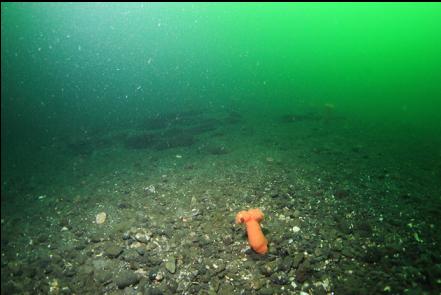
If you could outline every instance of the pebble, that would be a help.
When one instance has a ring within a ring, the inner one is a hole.
[[[262,295],[270,295],[274,294],[274,290],[272,288],[268,287],[263,287],[265,288],[261,288],[258,292],[257,294]]]
[[[96,223],[98,224],[102,224],[106,221],[107,215],[105,212],[101,212],[97,214],[96,217]]]
[[[115,280],[115,282],[119,289],[122,289],[128,286],[136,284],[139,282],[139,277],[132,271],[125,270],[121,272],[120,272]]]
[[[231,235],[229,233],[227,236],[226,234],[223,238],[223,243],[228,246],[229,244],[230,246],[233,242],[233,239]]]
[[[257,278],[253,278],[250,283],[250,287],[254,290],[258,290],[262,288],[262,286],[266,285],[265,284],[265,281],[261,279]]]
[[[110,271],[102,269],[100,269],[93,272],[95,280],[100,283],[104,284],[110,282],[112,279],[112,274]]]
[[[298,268],[296,272],[296,280],[298,283],[302,283],[306,281],[310,276],[312,271],[310,264],[308,260],[305,260]]]
[[[67,277],[74,277],[72,276],[76,275],[77,271],[73,268],[68,268],[64,271],[64,275]]]
[[[124,252],[121,256],[121,257],[124,261],[131,262],[136,262],[138,261],[140,256],[136,250],[134,249],[128,249],[124,251]]]
[[[164,273],[162,272],[158,272],[156,275],[155,280],[159,282],[163,280],[164,277]]]
[[[277,268],[277,262],[275,261],[271,261],[261,266],[260,270],[263,275],[267,277],[271,276],[274,273]]]
[[[154,185],[150,185],[150,186],[144,188],[144,191],[149,194],[154,194],[156,193],[156,189]]]
[[[150,281],[152,281],[156,280],[156,278],[159,272],[159,268],[158,267],[154,267],[152,268],[151,268],[148,274],[148,277]]]
[[[138,242],[142,243],[146,243],[150,240],[150,236],[144,233],[137,233],[135,234],[135,238]]]
[[[301,252],[299,253],[294,256],[293,263],[292,267],[295,268],[297,268],[301,262],[302,262],[304,258],[304,254]]]
[[[94,271],[94,268],[90,265],[84,265],[80,267],[79,270],[80,273],[85,275],[88,276],[92,275]]]
[[[227,295],[234,294],[234,287],[232,285],[224,283],[223,285],[222,283],[219,289],[217,294],[223,295]]]
[[[115,258],[119,256],[122,252],[123,251],[121,247],[117,245],[113,244],[109,244],[111,245],[107,245],[104,249],[104,253],[107,254],[105,255],[111,258]]]
[[[284,258],[280,260],[278,267],[281,271],[289,272],[293,264],[293,260],[291,256],[285,256]]]
[[[95,270],[105,269],[109,269],[113,267],[112,265],[112,261],[107,259],[100,258],[92,261],[92,266],[93,266]]]
[[[17,276],[22,274],[22,265],[18,262],[16,261],[12,261],[14,262],[9,262],[7,265],[9,269],[10,272],[16,276]]]
[[[161,295],[165,294],[159,289],[154,287],[148,287],[144,293],[144,294],[151,295]]]
[[[131,206],[127,203],[121,202],[123,203],[119,203],[118,206],[118,208],[122,209],[126,209],[130,207]]]
[[[289,282],[287,274],[284,272],[276,272],[278,273],[273,273],[271,276],[271,280],[274,284],[281,285],[285,285]]]
[[[218,274],[225,270],[226,269],[226,265],[223,261],[219,260],[215,261],[212,265],[212,267],[215,273]]]
[[[40,234],[37,238],[37,242],[40,243],[44,243],[48,242],[49,236],[45,234]]]
[[[103,237],[100,234],[94,233],[92,235],[91,233],[90,240],[90,241],[94,243],[98,243],[102,241],[103,241]]]
[[[176,271],[176,259],[173,257],[168,258],[168,261],[165,262],[165,267],[170,273],[174,274]]]

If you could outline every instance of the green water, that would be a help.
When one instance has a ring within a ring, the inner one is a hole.
[[[83,175],[95,175],[103,178],[149,155],[167,167],[170,155],[187,156],[210,171],[211,160],[197,154],[205,150],[225,158],[215,160],[232,169],[244,161],[250,165],[260,159],[282,163],[274,173],[281,173],[290,167],[315,168],[317,173],[304,176],[308,181],[324,178],[317,171],[327,171],[336,177],[343,171],[355,175],[370,171],[357,179],[329,180],[331,188],[338,182],[357,187],[356,191],[370,190],[357,182],[376,173],[377,169],[385,172],[372,187],[382,188],[383,195],[395,190],[399,196],[421,194],[420,202],[428,204],[418,214],[429,216],[425,224],[433,223],[439,213],[441,171],[441,3],[252,3],[248,4],[168,3],[71,4],[59,3],[1,3],[1,128],[2,222],[10,213],[3,209],[4,202],[27,208],[22,201],[15,204],[11,199],[66,193],[63,189],[69,186],[72,193],[84,184]],[[183,127],[216,130],[213,137],[204,131],[174,144],[163,132],[151,142],[138,142],[139,125],[147,118],[164,118],[169,114],[187,119],[181,123],[165,119],[169,130]],[[403,282],[405,288],[433,292],[440,286],[436,278],[425,278],[424,282]],[[231,125],[220,123],[229,114],[241,119]],[[434,265],[439,265],[439,251],[431,253]],[[395,177],[393,185],[382,182],[390,176]],[[435,239],[429,248],[435,251],[440,242]],[[242,171],[251,182],[255,174]],[[404,228],[409,220],[398,221]],[[217,120],[216,126],[209,125],[212,119]],[[167,174],[158,168],[157,175]],[[366,200],[364,208],[373,205]],[[438,209],[426,214],[430,207]],[[79,177],[76,168],[83,169]],[[428,263],[419,267],[425,271]],[[108,136],[113,143],[104,142]]]
[[[268,112],[292,109],[300,105],[314,105],[333,104],[337,110],[349,115],[380,121],[389,120],[425,129],[430,126],[439,133],[441,62],[440,13],[441,7],[438,3],[366,4],[318,4],[311,4],[96,4],[69,5],[65,4],[2,4],[2,134],[17,134],[13,128],[20,128],[19,133],[32,127],[44,134],[62,132],[79,124],[111,124],[133,118],[145,109],[169,109],[187,105],[215,106],[237,103],[247,109]]]

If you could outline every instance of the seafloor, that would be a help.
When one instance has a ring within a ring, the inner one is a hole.
[[[31,172],[14,171],[2,173],[1,210],[1,294],[331,294],[439,294],[441,287],[441,187],[440,142],[398,125],[372,124],[317,110],[255,118],[230,110],[212,111],[193,110],[186,112],[153,115],[130,127],[89,129],[76,136],[56,137],[50,145],[41,147],[28,165]],[[237,211],[258,206],[266,214],[262,225],[271,249],[267,255],[258,255],[249,250],[244,227],[233,224]],[[107,214],[103,224],[96,224],[96,215],[102,212]]]

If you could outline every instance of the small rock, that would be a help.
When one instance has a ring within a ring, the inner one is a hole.
[[[334,243],[333,248],[335,251],[339,251],[339,252],[343,250],[344,249],[343,246],[343,242],[341,238],[337,238]]]
[[[220,285],[220,280],[216,277],[214,277],[210,280],[209,285],[210,290],[214,291],[215,292],[215,294],[214,292],[215,295],[218,290]]]
[[[144,233],[136,233],[135,238],[138,242],[142,243],[146,243],[150,240],[150,236]]]
[[[212,265],[214,272],[214,273],[218,274],[222,272],[226,269],[226,265],[222,260],[219,260],[215,261]]]
[[[83,275],[89,276],[93,274],[94,270],[94,268],[90,265],[84,265],[79,268],[79,272],[82,276]]]
[[[159,289],[154,287],[149,287],[145,290],[144,294],[149,295],[161,295],[165,294]]]
[[[10,272],[16,276],[18,276],[22,274],[22,266],[19,262],[13,261],[15,262],[10,262],[8,263],[8,267],[10,271]]]
[[[94,272],[94,277],[96,281],[102,284],[105,284],[111,282],[112,278],[112,274],[110,271],[102,269],[101,269]]]
[[[77,271],[73,268],[68,268],[64,271],[64,275],[67,277],[74,277],[72,276],[76,275]]]
[[[128,286],[136,284],[139,282],[139,277],[132,271],[125,270],[125,271],[120,272],[115,280],[115,282],[119,289],[122,289]]]
[[[62,218],[59,223],[60,225],[60,226],[64,227],[68,227],[69,225],[70,224],[68,219],[66,218]]]
[[[322,255],[323,253],[321,249],[320,248],[316,248],[314,251],[314,255],[317,257],[323,256]]]
[[[277,267],[276,261],[272,261],[272,262],[267,263],[262,266],[261,266],[260,270],[263,275],[267,277],[271,276],[275,271]]]
[[[148,277],[150,281],[152,281],[156,280],[156,278],[159,272],[159,268],[157,267],[155,267],[151,269],[150,270],[148,274]]]
[[[84,250],[86,246],[85,245],[84,243],[80,243],[76,245],[75,245],[74,249],[78,251]]]
[[[107,215],[105,212],[100,212],[102,213],[98,213],[96,216],[96,223],[98,224],[102,224],[106,221]]]
[[[99,258],[100,259],[93,260],[92,263],[93,268],[97,271],[105,269],[111,269],[114,267],[111,260],[107,259]]]
[[[223,240],[224,244],[227,245],[227,246],[232,244],[233,243],[233,239],[231,235],[229,234],[225,236],[224,235]]]
[[[224,295],[234,294],[234,287],[232,285],[225,283],[223,284],[221,284],[217,294]]]
[[[118,204],[118,208],[122,209],[126,209],[130,207],[131,206],[127,203],[122,202]]]
[[[163,280],[164,276],[164,273],[160,271],[160,272],[157,273],[155,279],[155,280],[159,282]]]
[[[80,230],[76,230],[74,233],[76,237],[82,237],[84,233],[84,232]]]
[[[93,234],[92,233],[90,237],[89,237],[91,242],[95,243],[99,243],[99,242],[103,241],[103,237],[100,234],[94,233]]]
[[[301,262],[302,262],[304,258],[304,254],[301,252],[299,253],[294,256],[293,263],[292,267],[295,268],[297,268]]]
[[[293,260],[291,256],[285,256],[282,260],[281,258],[278,268],[282,271],[289,272],[292,266],[293,262]]]
[[[293,217],[297,218],[300,217],[300,211],[299,210],[295,210],[293,214]]]
[[[148,194],[155,194],[156,192],[155,186],[154,185],[150,185],[150,186],[144,188],[144,191]]]
[[[354,254],[350,248],[344,248],[341,252],[341,254],[349,258],[355,257],[354,256]],[[378,256],[375,254],[373,254],[375,255],[370,257],[375,257],[375,256],[380,259],[381,259],[382,256]],[[370,261],[366,260],[366,262],[372,263],[375,261]],[[369,256],[372,254],[367,255]]]
[[[34,278],[37,273],[37,269],[35,269],[35,268],[31,266],[33,265],[29,265],[24,267],[23,272],[25,277]]]
[[[44,243],[48,242],[49,236],[45,234],[40,234],[37,238],[37,242],[41,244]]]
[[[376,247],[372,247],[374,248],[368,248],[366,254],[362,258],[365,262],[370,263],[376,263],[380,261],[384,255],[382,251],[378,248]],[[350,256],[345,253],[342,254],[348,257],[352,257]]]
[[[257,294],[262,295],[270,295],[274,294],[274,290],[272,288],[268,287],[263,287],[265,288],[261,288],[258,292]]]
[[[174,274],[176,271],[176,259],[174,257],[170,257],[166,263],[165,262],[165,267],[170,273]]]
[[[137,262],[139,260],[140,256],[136,250],[134,249],[128,249],[124,251],[124,252],[121,256],[121,257],[124,261],[131,262]]]
[[[274,284],[281,285],[285,285],[289,282],[287,274],[284,272],[276,272],[278,273],[273,273],[271,276],[271,280]]]
[[[123,251],[121,247],[117,245],[113,244],[108,244],[104,249],[104,251],[105,255],[111,258],[115,258],[119,256],[122,252]]]
[[[338,199],[345,199],[349,197],[350,192],[347,190],[342,189],[338,189],[334,192],[334,196]]]
[[[151,266],[156,266],[160,264],[161,264],[162,260],[154,256],[150,256],[144,255],[144,260],[147,265],[148,266],[153,267]]]
[[[311,275],[312,273],[312,269],[308,260],[305,260],[299,267],[296,272],[296,280],[298,283],[302,283],[306,281]]]
[[[257,278],[253,278],[250,283],[251,288],[254,290],[258,290],[262,288],[265,284],[264,280]]]

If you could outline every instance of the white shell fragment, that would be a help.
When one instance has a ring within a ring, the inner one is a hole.
[[[106,221],[107,215],[105,212],[101,212],[97,214],[96,217],[96,223],[98,224],[102,224]]]

